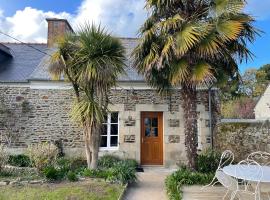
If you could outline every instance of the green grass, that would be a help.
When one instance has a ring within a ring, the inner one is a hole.
[[[50,184],[39,186],[41,185],[29,186],[5,186],[0,187],[0,200],[57,200],[113,200],[117,200],[125,187],[116,184],[112,184],[104,182],[88,181],[87,182],[79,183],[80,182],[72,183]]]

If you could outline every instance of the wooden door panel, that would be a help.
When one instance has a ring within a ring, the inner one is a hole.
[[[160,112],[143,112],[141,115],[141,163],[145,165],[162,165],[163,163],[163,124],[162,113]]]

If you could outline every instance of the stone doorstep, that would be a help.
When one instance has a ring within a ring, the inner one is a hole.
[[[172,173],[178,170],[177,168],[167,168],[163,166],[147,165],[142,165],[141,167],[143,168],[144,172],[152,172],[157,173],[161,172],[168,173]]]

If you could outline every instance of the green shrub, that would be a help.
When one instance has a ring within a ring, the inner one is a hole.
[[[71,171],[70,170],[67,174],[67,179],[72,182],[74,182],[78,181],[78,177],[77,177],[76,173],[75,173]]]
[[[30,158],[26,155],[20,154],[22,155],[10,155],[8,160],[8,164],[13,166],[22,167],[31,167],[31,162]]]
[[[109,173],[108,180],[112,182],[116,182],[118,183],[125,184],[130,183],[136,180],[137,179],[136,175],[136,171],[133,165],[128,161],[118,161],[111,169],[110,167]]]
[[[29,156],[31,161],[35,167],[36,167],[39,172],[42,172],[44,168],[48,167],[49,166],[53,166],[55,163],[57,158],[58,152],[58,150],[56,146],[52,144],[46,143],[38,143],[40,144],[35,144],[28,147],[27,151],[27,155]]]
[[[87,162],[85,158],[77,157],[79,158],[74,158],[70,159],[70,169],[73,171],[84,168],[88,167],[87,166]]]
[[[127,160],[123,160],[129,165],[130,165],[130,167],[134,168],[134,169],[138,167],[138,162],[136,160],[132,159],[125,159]]]
[[[71,170],[71,164],[70,160],[66,158],[61,157],[57,159],[55,163],[56,168],[57,168],[64,173],[68,174],[67,173]]]
[[[186,168],[182,168],[167,177],[165,181],[165,185],[167,193],[168,196],[170,200],[178,200],[182,199],[182,196],[181,187],[185,185],[204,185],[209,184],[212,180],[214,176],[213,172],[208,174],[204,173],[194,172]]]
[[[220,161],[221,155],[219,152],[209,149],[199,155],[198,156],[196,163],[196,169],[198,172],[205,173],[214,173],[217,169]]]
[[[48,166],[43,169],[43,173],[47,180],[48,179],[49,181],[53,181],[60,180],[63,178],[63,173],[59,170],[58,170],[54,167],[52,166]]]
[[[98,163],[98,167],[104,169],[108,169],[112,167],[121,160],[120,159],[118,156],[108,154],[106,155],[105,155],[100,158],[99,157]]]
[[[0,172],[1,172],[7,163],[8,159],[8,155],[3,145],[0,144]]]
[[[109,175],[110,172],[108,170],[104,170],[96,169],[97,170],[89,169],[84,169],[82,173],[82,176],[87,177],[96,178],[100,178],[107,179]]]
[[[0,177],[11,177],[15,175],[11,172],[5,170],[1,170],[3,171],[0,171]]]

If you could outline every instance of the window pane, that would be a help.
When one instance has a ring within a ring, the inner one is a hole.
[[[111,136],[111,145],[110,143],[111,147],[117,147],[118,145],[118,136]]]
[[[117,112],[113,112],[112,114],[111,112],[111,123],[118,123],[118,113]]]
[[[152,127],[158,127],[158,118],[152,118]]]
[[[152,128],[152,136],[157,137],[158,137],[158,128]]]
[[[151,126],[151,119],[149,118],[145,118],[144,121],[145,126]]]
[[[150,137],[151,135],[151,128],[150,127],[146,127],[145,130],[145,135],[146,137]]]
[[[111,124],[111,135],[118,135],[118,124]]]
[[[107,147],[107,136],[101,136],[101,140],[100,147]]]
[[[103,124],[102,127],[101,135],[107,135],[107,124]]]

